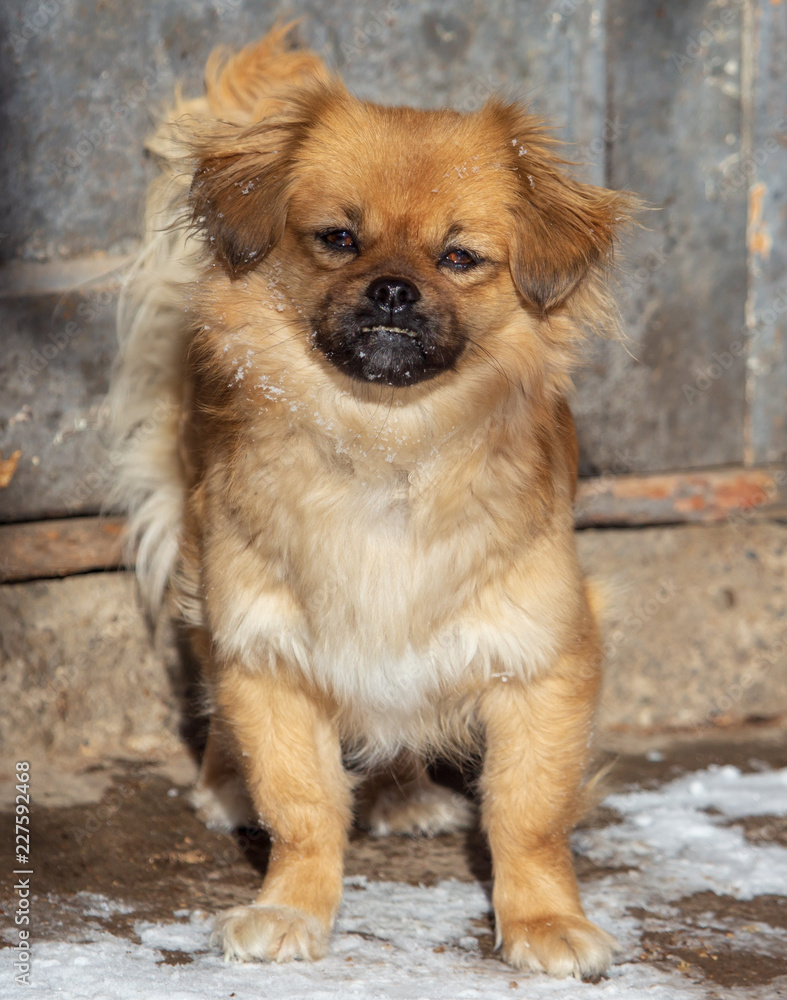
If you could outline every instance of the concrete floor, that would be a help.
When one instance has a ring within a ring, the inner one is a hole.
[[[266,866],[268,842],[263,832],[243,829],[231,837],[206,830],[193,814],[185,796],[195,773],[194,762],[180,745],[174,743],[154,760],[91,760],[31,761],[31,823],[34,865],[32,882],[36,940],[81,941],[100,929],[134,943],[140,921],[171,921],[177,911],[214,911],[252,899]],[[654,914],[631,914],[640,920],[638,961],[666,975],[681,977],[705,997],[787,997],[787,885],[774,885],[774,890],[745,900],[712,892],[676,894],[667,921]],[[611,792],[659,788],[679,777],[716,765],[732,765],[744,773],[787,767],[784,730],[768,725],[683,737],[620,738],[610,749],[616,760],[608,781]],[[491,876],[489,856],[479,831],[429,839],[373,838],[355,830],[347,856],[347,875],[430,887],[447,878],[488,885]],[[735,819],[749,843],[787,845],[787,818],[763,814]],[[579,852],[576,866],[584,890],[601,878],[632,879],[631,865],[597,864]],[[0,843],[13,843],[13,783],[5,780],[0,790]],[[497,965],[491,919],[475,920],[479,954]],[[7,918],[15,908],[12,870],[5,864],[0,875],[0,893]],[[614,810],[602,804],[587,822],[590,831],[619,822]],[[161,949],[162,965],[189,965],[194,957],[186,951]],[[98,896],[121,904],[109,914],[97,912],[91,901]],[[438,777],[459,787],[464,778],[445,769]],[[774,949],[774,932],[785,944],[783,954]],[[7,780],[13,773],[14,761],[1,772]],[[756,928],[767,930],[759,947]]]

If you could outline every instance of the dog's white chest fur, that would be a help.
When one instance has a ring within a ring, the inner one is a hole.
[[[462,689],[470,671],[498,677],[531,675],[556,654],[554,616],[539,613],[537,597],[514,591],[504,579],[479,590],[476,569],[484,557],[485,530],[448,532],[437,543],[418,528],[420,512],[412,508],[406,474],[393,471],[374,480],[355,475],[329,485],[305,480],[293,491],[293,467],[268,478],[269,518],[259,552],[240,551],[235,578],[212,581],[213,605],[217,607],[216,587],[226,591],[218,602],[224,611],[213,619],[212,629],[222,653],[265,665],[280,663],[300,671],[371,729],[378,745],[420,727],[442,697]],[[270,495],[282,489],[291,499]]]

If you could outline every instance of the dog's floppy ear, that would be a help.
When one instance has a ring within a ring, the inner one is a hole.
[[[499,102],[487,107],[504,124],[509,162],[517,175],[517,192],[513,212],[513,231],[510,256],[510,268],[514,282],[523,297],[544,314],[561,304],[591,272],[599,272],[611,264],[617,233],[631,218],[634,200],[628,192],[614,192],[575,181],[564,174],[561,167],[568,162],[554,153],[557,141],[548,136],[539,120],[516,105],[506,105]]]
[[[512,250],[511,269],[514,282],[522,295],[544,314],[561,304],[591,272],[608,267],[612,261],[617,226],[628,215],[623,201],[616,193],[571,181],[556,174],[556,179],[545,180],[543,173],[537,181],[532,173],[535,185],[542,184],[542,197],[529,196],[526,191],[515,214],[515,230]]]
[[[225,267],[231,278],[235,278],[257,265],[281,238],[286,224],[290,187],[298,150],[325,107],[343,89],[337,81],[317,76],[306,84],[274,96],[268,100],[269,113],[259,122],[246,126],[220,121],[214,123],[192,141],[192,150],[197,161],[189,196],[193,225],[207,236],[211,251]]]
[[[294,152],[303,125],[286,120],[265,122],[245,128],[236,128],[228,124],[217,125],[210,136],[200,140],[197,152],[197,164],[189,195],[193,225],[207,236],[210,250],[234,279],[258,264],[281,238],[287,218],[288,190]]]
[[[208,156],[201,161],[195,172],[190,194],[194,225],[204,232],[209,241],[209,249],[225,267],[231,277],[237,277],[261,261],[281,237],[286,220],[287,158],[273,151],[266,154],[258,150],[249,153],[225,152]]]

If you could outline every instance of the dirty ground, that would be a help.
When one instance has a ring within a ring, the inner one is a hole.
[[[587,913],[619,937],[623,948],[610,975],[592,983],[556,982],[506,967],[496,955],[489,902],[490,860],[480,832],[424,839],[376,838],[354,831],[347,856],[347,891],[330,957],[315,965],[265,966],[225,965],[209,946],[210,916],[219,909],[252,900],[265,868],[268,846],[264,833],[248,828],[230,836],[207,831],[193,814],[186,796],[196,765],[178,745],[155,761],[82,762],[70,766],[31,761],[30,978],[34,995],[71,998],[158,997],[384,998],[551,997],[759,998],[787,997],[787,754],[782,731],[769,725],[689,738],[618,739],[606,798],[574,836],[576,862]],[[2,908],[0,946],[4,958],[0,997],[19,996],[12,976],[18,900],[11,858],[0,873]],[[2,771],[0,842],[13,845],[13,760]],[[460,788],[466,779],[444,769],[438,777]]]

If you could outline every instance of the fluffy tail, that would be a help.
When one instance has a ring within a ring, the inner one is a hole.
[[[185,363],[195,322],[187,313],[190,286],[198,277],[202,247],[189,231],[187,205],[192,173],[189,151],[189,136],[217,118],[240,126],[263,118],[275,108],[277,92],[302,82],[327,79],[328,73],[320,59],[311,52],[286,48],[292,24],[274,28],[268,35],[232,56],[221,50],[213,51],[206,67],[206,96],[186,101],[179,96],[172,112],[148,141],[147,146],[159,159],[163,173],[150,186],[146,206],[144,244],[123,282],[118,307],[119,354],[114,369],[108,400],[116,477],[108,503],[128,514],[127,557],[135,560],[142,592],[152,611],[159,609],[178,556],[185,499],[190,485],[189,471],[180,451],[179,431],[185,412]]]

